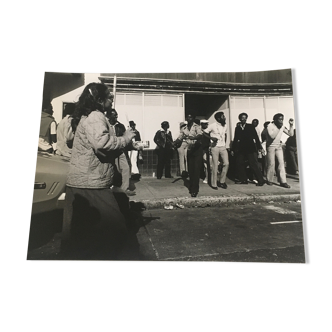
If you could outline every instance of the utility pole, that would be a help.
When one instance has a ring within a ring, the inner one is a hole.
[[[114,98],[113,100],[113,104],[112,108],[115,109],[116,99],[116,85],[117,79],[116,75],[114,75],[113,86],[113,94]]]

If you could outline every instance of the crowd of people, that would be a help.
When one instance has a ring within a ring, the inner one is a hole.
[[[214,190],[218,190],[218,188],[227,189],[226,179],[230,165],[229,158],[235,158],[235,184],[247,185],[250,180],[258,186],[273,185],[274,176],[276,175],[281,187],[290,188],[286,180],[285,157],[284,145],[286,147],[287,165],[288,171],[298,175],[297,153],[294,123],[294,119],[289,119],[289,130],[284,124],[284,115],[280,113],[275,114],[272,122],[265,122],[262,133],[258,130],[259,119],[254,119],[251,124],[247,123],[248,113],[241,113],[238,117],[239,121],[236,126],[234,133],[234,139],[229,150],[226,146],[228,136],[225,113],[220,111],[214,114],[215,121],[211,123],[206,120],[196,120],[194,114],[188,113],[185,122],[180,122],[180,134],[174,141],[167,121],[161,122],[161,129],[156,132],[154,139],[156,146],[156,153],[158,157],[157,172],[157,179],[161,179],[165,169],[165,178],[171,178],[171,161],[174,151],[178,150],[180,175],[184,178],[189,178],[189,192],[192,197],[197,197],[199,190],[199,182],[202,175],[201,169],[204,168],[203,183],[208,184]],[[289,136],[286,145],[282,144],[281,137],[284,132]]]
[[[59,155],[68,158],[70,162],[66,185],[66,193],[64,213],[62,247],[65,252],[70,252],[74,259],[89,258],[109,259],[115,257],[127,241],[131,239],[138,227],[132,221],[138,216],[131,212],[128,196],[132,196],[136,193],[130,189],[130,178],[140,179],[137,163],[142,159],[142,146],[136,143],[142,140],[134,122],[130,120],[128,128],[119,122],[117,111],[112,107],[113,97],[107,86],[101,83],[90,83],[84,89],[76,104],[66,104],[62,121],[57,125],[53,116],[53,109],[51,103],[44,104],[42,110],[38,150]],[[283,125],[284,116],[280,113],[275,114],[272,122],[265,123],[261,135],[258,130],[258,120],[254,119],[252,124],[247,123],[248,116],[245,112],[240,114],[233,141],[230,149],[225,148],[228,136],[225,113],[218,111],[214,116],[216,122],[210,123],[206,120],[197,121],[194,114],[189,112],[186,116],[186,121],[180,124],[180,135],[173,140],[168,121],[163,121],[154,138],[158,158],[157,171],[157,179],[161,179],[163,175],[167,178],[171,178],[171,160],[178,151],[181,176],[188,181],[189,192],[193,198],[198,195],[200,179],[203,171],[204,184],[209,184],[214,191],[219,188],[227,189],[226,179],[230,165],[229,159],[234,157],[236,161],[236,184],[248,185],[248,165],[251,172],[252,181],[258,186],[271,185],[276,171],[281,187],[289,188],[286,178],[283,147],[280,139],[283,132],[290,136],[286,144],[287,154],[293,172],[298,173],[295,130],[293,128],[293,120],[289,119],[289,130]]]

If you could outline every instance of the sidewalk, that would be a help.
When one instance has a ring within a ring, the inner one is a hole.
[[[226,181],[228,186],[227,190],[220,188],[217,190],[212,189],[208,184],[204,184],[200,179],[200,190],[197,197],[193,198],[189,194],[188,189],[185,185],[185,181],[180,177],[158,179],[150,177],[144,177],[139,181],[131,181],[131,189],[136,191],[136,195],[130,197],[130,201],[140,202],[144,203],[147,209],[154,209],[163,208],[165,204],[181,204],[187,207],[223,206],[233,204],[240,204],[257,202],[284,201],[296,201],[301,200],[300,193],[300,184],[298,176],[287,176],[287,183],[292,187],[289,189],[281,188],[275,180],[275,185],[271,186],[266,185],[259,187],[252,183],[245,185],[239,185],[228,179]]]

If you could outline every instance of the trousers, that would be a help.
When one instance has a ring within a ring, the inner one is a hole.
[[[139,174],[139,171],[137,165],[137,161],[138,151],[136,150],[131,150],[130,152],[129,150],[129,155],[131,163],[131,173],[134,174]]]
[[[161,148],[156,151],[158,151],[158,155],[157,174],[157,178],[161,178],[163,174],[164,168],[165,170],[165,177],[170,177],[171,175],[171,160],[173,152],[172,149],[165,148]]]
[[[203,163],[204,167],[205,179],[208,183],[211,183],[211,164],[210,157],[209,148],[204,148],[203,151]]]
[[[223,163],[222,171],[219,179],[220,183],[225,183],[226,177],[228,170],[229,166],[229,162],[228,153],[225,146],[219,147],[216,146],[211,148],[212,160],[212,171],[211,182],[211,186],[215,187],[217,186],[218,176],[218,166],[219,158],[220,156]]]
[[[281,183],[285,183],[287,182],[286,177],[286,173],[284,163],[284,155],[283,150],[281,145],[277,145],[279,146],[271,146],[267,147],[267,179],[269,182],[273,182],[274,175],[275,169],[275,158],[277,158],[278,164],[277,172],[277,176],[279,177]]]
[[[182,145],[178,148],[179,160],[180,174],[185,171],[187,172],[188,171],[187,158],[187,145],[186,143],[182,143]]]
[[[201,167],[202,165],[203,151],[202,147],[199,147],[199,148],[194,151],[196,152],[188,152],[188,163],[189,183],[189,191],[192,193],[198,193],[199,191],[199,184]]]
[[[248,160],[249,164],[250,167],[256,177],[256,178],[259,183],[263,183],[264,181],[262,173],[259,168],[257,156],[256,152],[247,153],[243,151],[239,151],[237,154],[236,160],[237,170],[237,175],[240,181],[245,181],[247,180],[247,176],[245,166],[245,161]]]
[[[116,157],[115,163],[118,170],[121,173],[122,177],[122,182],[121,189],[125,190],[129,189],[130,181],[130,166],[129,164],[126,156],[125,153],[122,153],[117,159]]]

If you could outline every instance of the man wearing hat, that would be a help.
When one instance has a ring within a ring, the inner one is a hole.
[[[214,116],[217,121],[208,126],[209,127],[203,131],[209,135],[211,140],[213,143],[211,147],[212,163],[211,187],[216,190],[220,187],[227,190],[226,177],[229,166],[229,162],[228,153],[226,149],[227,133],[226,120],[224,112],[217,112]],[[223,164],[222,171],[218,182],[218,168],[219,158],[220,156]]]
[[[166,120],[161,123],[161,129],[157,131],[155,135],[154,140],[157,146],[156,148],[156,152],[158,156],[157,173],[157,179],[161,179],[165,167],[165,178],[172,178],[171,173],[171,161],[173,154],[173,140],[171,132],[169,130],[169,124]]]
[[[131,176],[134,180],[135,179],[139,180],[140,176],[139,171],[137,166],[137,162],[138,154],[142,152],[140,151],[135,149],[133,144],[130,144],[128,148],[129,152],[129,156],[131,163]],[[135,134],[134,138],[132,139],[133,143],[139,141],[141,141],[141,139],[139,131],[136,130],[136,123],[133,121],[129,121],[129,124]]]
[[[183,142],[182,140],[181,146],[177,149],[178,151],[179,157],[179,161],[180,173],[183,178],[187,178],[188,176],[188,172],[187,153],[188,143],[184,140]],[[187,121],[183,121],[185,122],[180,122],[180,133],[182,133],[185,126],[187,125]]]
[[[202,161],[203,151],[201,141],[203,133],[200,125],[194,122],[196,116],[192,113],[188,113],[186,117],[187,125],[183,129],[176,141],[181,141],[186,140],[188,144],[188,161],[189,183],[189,192],[192,197],[197,197],[199,190],[199,184]]]

